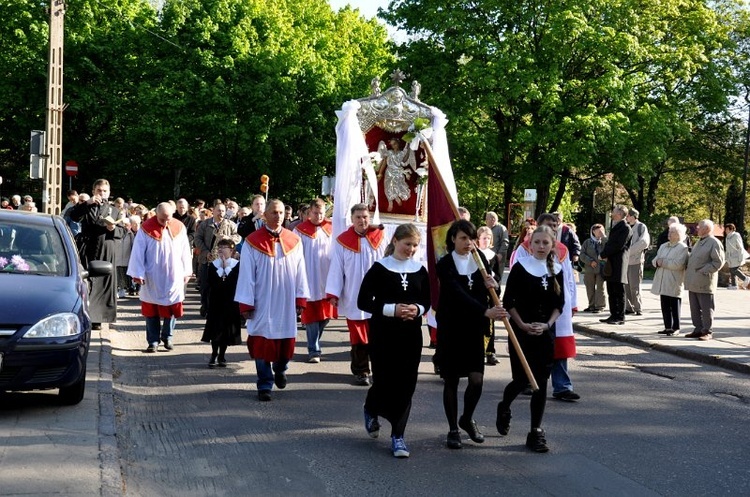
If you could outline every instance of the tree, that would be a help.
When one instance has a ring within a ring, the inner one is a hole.
[[[394,0],[381,16],[413,37],[399,49],[411,73],[426,81],[425,88],[435,90],[434,99],[454,121],[450,129],[456,167],[460,174],[486,176],[505,182],[505,203],[512,201],[514,188],[534,186],[538,192],[538,211],[557,208],[570,181],[590,181],[611,172],[629,189],[633,202],[648,217],[649,206],[642,184],[657,188],[660,165],[667,164],[672,146],[686,137],[709,113],[720,114],[727,106],[727,90],[732,83],[726,70],[729,26],[721,23],[726,19],[699,0],[668,0],[649,4],[634,0],[562,0],[555,2],[492,0],[482,1]],[[554,178],[559,178],[557,192],[549,191]]]
[[[25,179],[28,178],[29,148],[29,138],[31,129],[45,129],[45,123],[48,34],[47,13],[43,4],[28,0],[0,0],[0,175],[4,180],[2,187],[14,189],[13,193],[19,192]]]
[[[383,75],[392,65],[393,57],[385,28],[374,19],[367,20],[348,7],[334,13],[326,0],[168,0],[159,13],[142,0],[85,0],[66,6],[65,73],[64,158],[74,158],[81,164],[80,181],[84,190],[98,177],[106,177],[113,183],[114,195],[129,195],[150,203],[177,196],[234,197],[243,202],[258,190],[261,173],[271,176],[271,194],[294,202],[308,199],[319,192],[321,176],[334,170],[336,111],[344,101],[367,94],[371,78]],[[26,0],[0,0],[3,4],[0,14],[2,40],[0,96],[0,159],[11,164],[25,158],[29,129],[43,127],[46,89],[46,21],[43,7]]]

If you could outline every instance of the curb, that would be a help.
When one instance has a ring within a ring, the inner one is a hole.
[[[96,337],[100,346],[100,354],[98,391],[99,405],[98,430],[99,452],[101,475],[101,496],[106,497],[118,497],[123,495],[124,483],[122,478],[117,445],[112,370],[112,358],[111,343],[109,335],[110,331],[107,325],[106,330],[99,331]]]
[[[750,365],[740,363],[714,355],[709,355],[685,349],[670,345],[666,345],[650,342],[634,336],[620,333],[599,330],[586,325],[574,324],[574,331],[586,335],[591,335],[606,338],[633,345],[639,347],[667,353],[693,361],[741,373],[750,375]]]

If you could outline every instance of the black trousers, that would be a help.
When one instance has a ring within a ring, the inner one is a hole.
[[[625,283],[608,281],[607,280],[606,285],[610,310],[612,319],[615,320],[624,321],[625,313]]]

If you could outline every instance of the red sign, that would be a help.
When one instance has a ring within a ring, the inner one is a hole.
[[[65,164],[65,171],[68,176],[76,176],[78,172],[78,164],[77,162],[72,160],[68,160]]]

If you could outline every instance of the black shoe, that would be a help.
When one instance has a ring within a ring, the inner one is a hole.
[[[625,324],[625,320],[609,319],[602,322],[605,324],[614,325],[623,325]]]
[[[533,428],[527,436],[526,446],[533,451],[539,453],[545,453],[549,451],[549,448],[546,443],[545,434],[544,430],[540,428]]]
[[[601,309],[595,308],[591,310],[591,313],[596,314],[601,312]]]
[[[203,305],[202,304],[199,310],[199,313],[201,317],[205,317],[207,316],[207,312],[205,306]]]
[[[157,351],[157,345],[149,345],[145,351],[147,353],[156,353]]]
[[[370,376],[368,374],[364,373],[359,375],[355,375],[355,385],[362,386],[370,386],[371,384]]]
[[[603,323],[606,323],[610,321],[613,321],[614,319],[611,315],[610,317],[601,319],[599,321]]]
[[[580,312],[587,312],[585,313],[594,312],[595,309],[591,307],[587,307],[587,308]]]
[[[642,315],[642,311],[636,311],[634,314],[637,316],[641,316]]]
[[[666,329],[659,331],[658,334],[668,335],[672,335],[674,332],[674,330],[670,329]]]
[[[271,401],[271,391],[269,390],[260,390],[258,393],[258,399],[261,401]]]
[[[484,442],[484,438],[483,434],[479,430],[475,420],[471,419],[468,420],[462,416],[458,422],[459,427],[466,431],[473,442],[480,444]]]
[[[510,422],[512,417],[510,409],[503,408],[499,402],[497,409],[496,427],[499,434],[504,436],[509,433]]]
[[[447,447],[451,449],[462,449],[462,443],[460,433],[458,430],[450,430],[447,436]]]
[[[174,348],[172,340],[168,339],[163,341],[164,345],[164,348],[167,350],[173,350]]]
[[[287,378],[285,373],[283,372],[277,372],[274,376],[274,382],[276,386],[280,389],[282,389],[286,388],[287,384]]]
[[[218,367],[223,367],[221,368],[227,367],[227,362],[225,358],[223,357],[219,357],[218,360]]]
[[[91,329],[94,330],[101,330],[102,328],[102,327],[101,323],[92,323],[91,325]]]
[[[499,361],[497,357],[494,353],[489,353],[491,354],[486,355],[486,364],[492,366],[496,365],[500,362]]]
[[[217,365],[217,360],[216,356],[212,355],[208,364],[208,367],[212,369],[216,367]]]
[[[553,393],[553,398],[569,402],[574,402],[581,399],[579,395],[571,390],[567,390],[562,392],[557,393]]]
[[[701,332],[699,331],[693,331],[683,336],[686,338],[698,338],[701,336]]]

